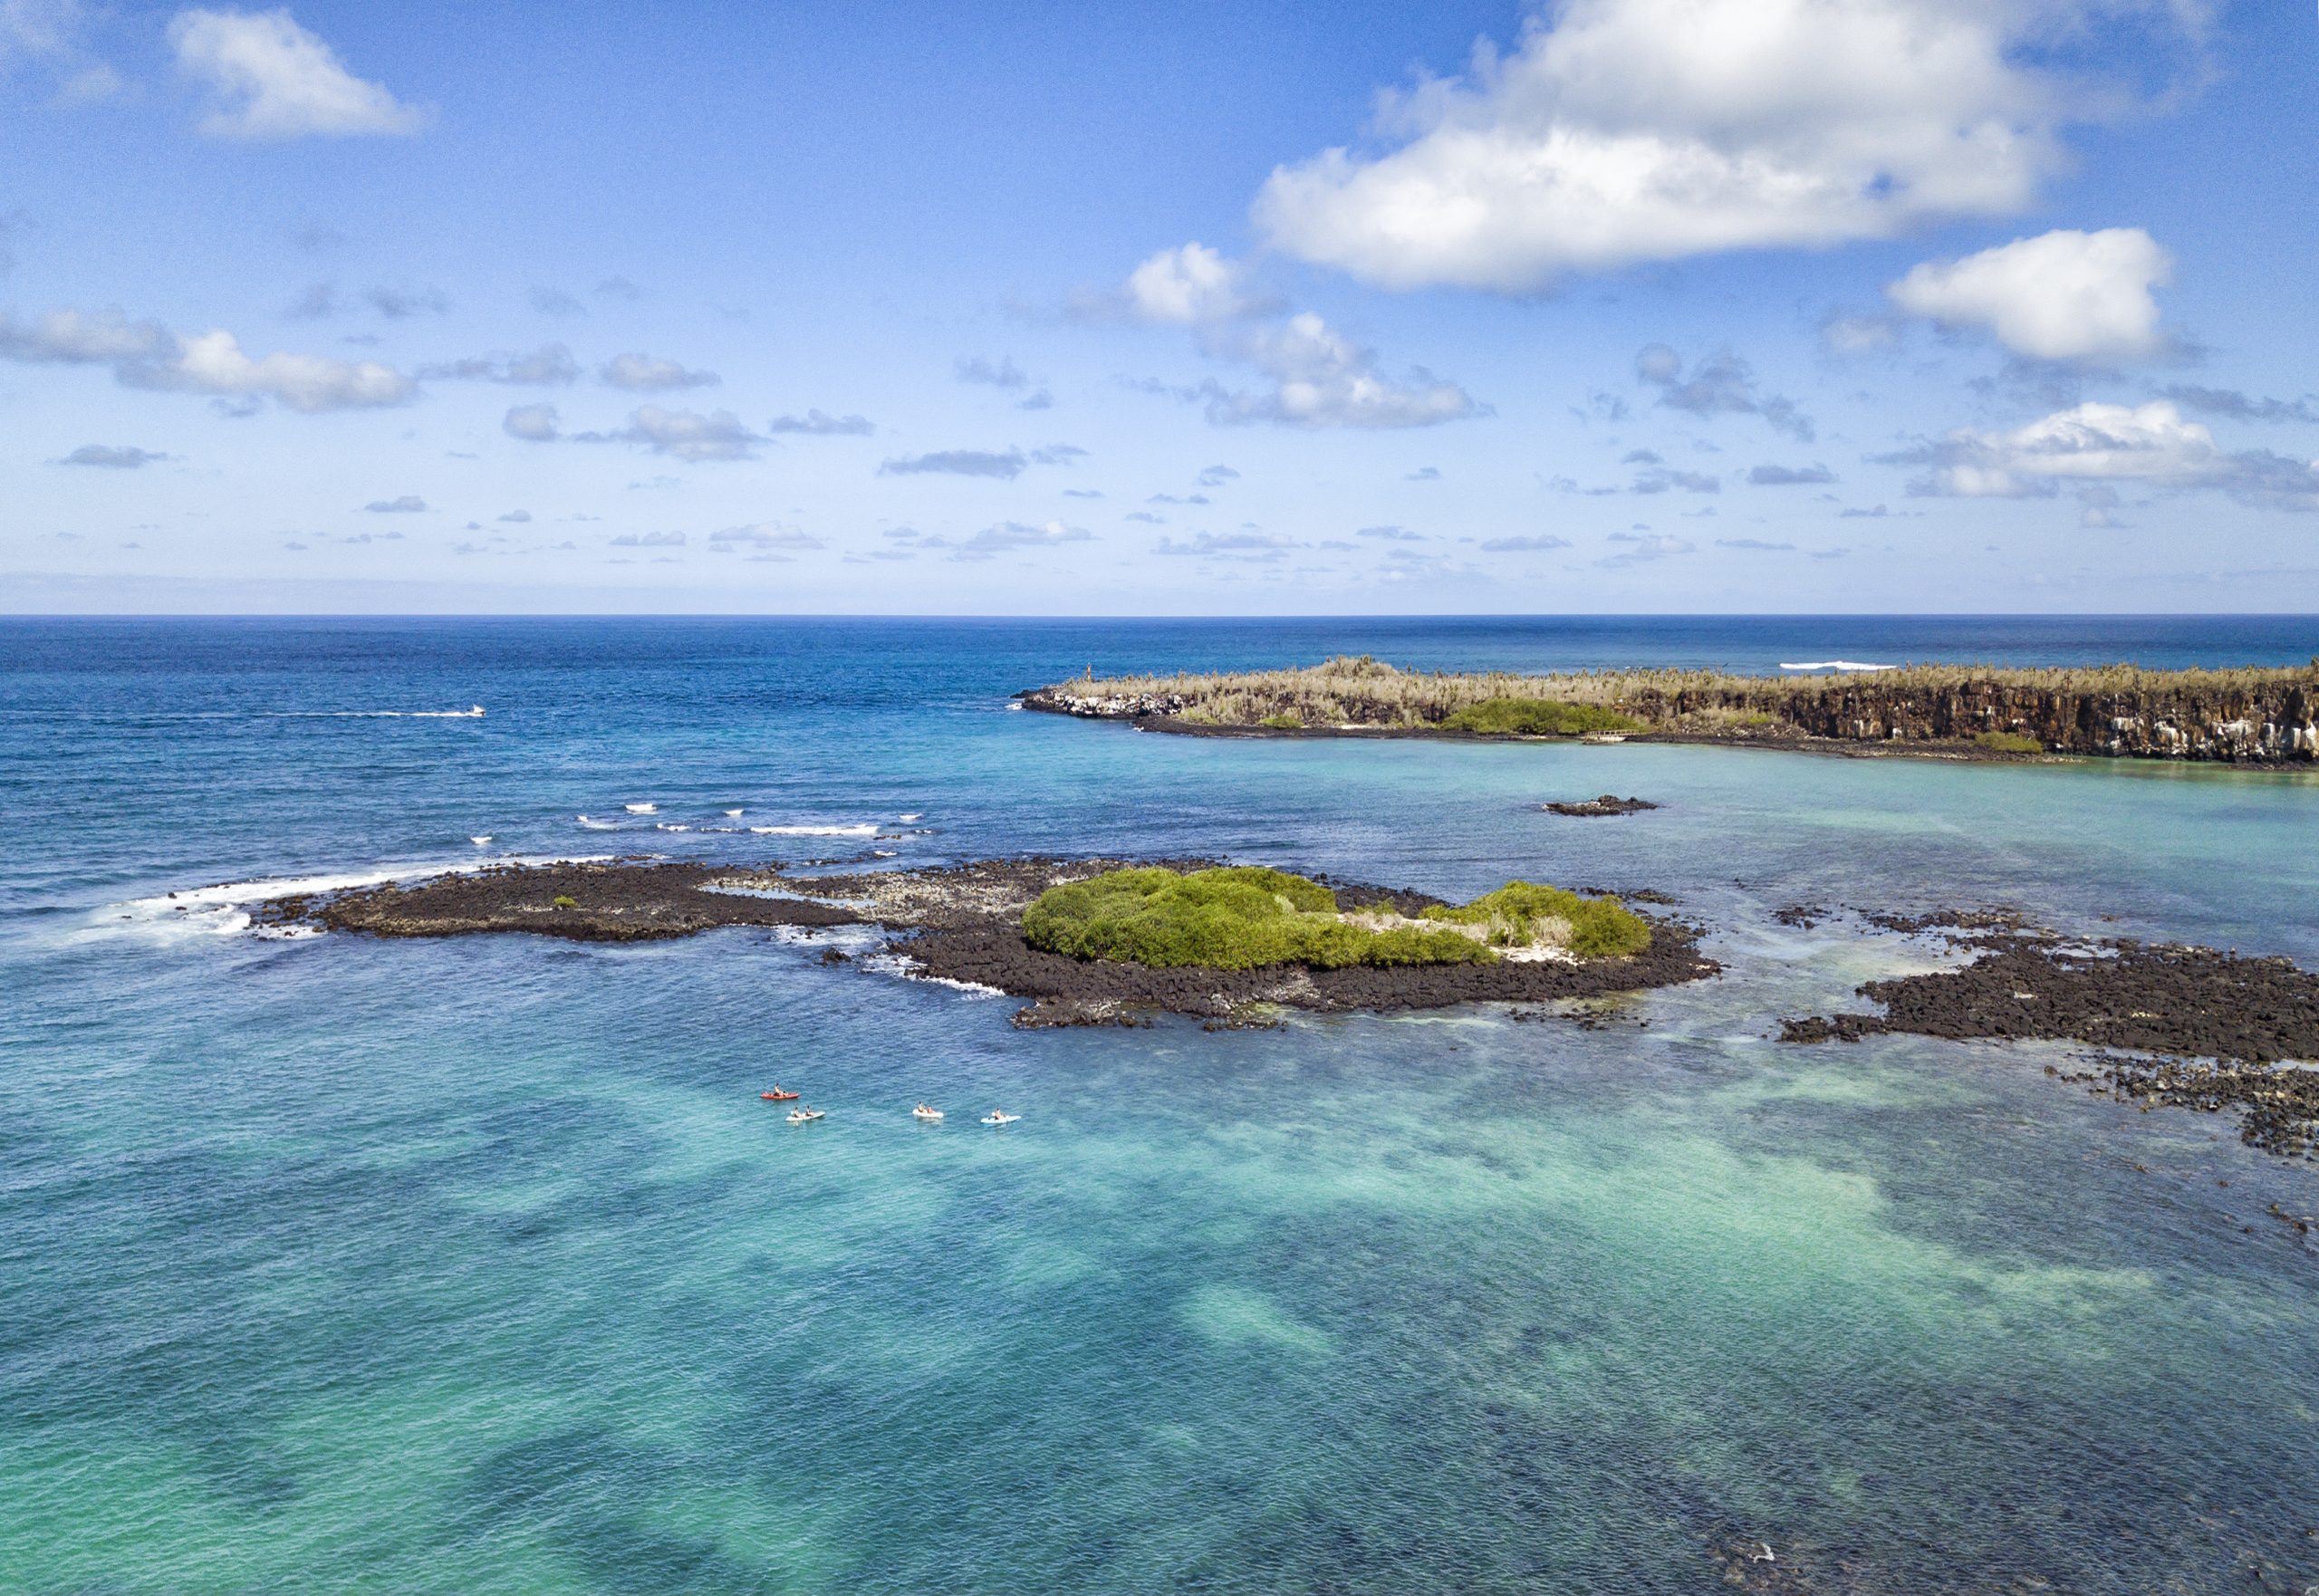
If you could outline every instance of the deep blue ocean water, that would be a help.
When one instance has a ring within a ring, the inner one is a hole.
[[[1720,1589],[1708,1546],[1745,1535],[1834,1591],[2303,1590],[2319,1567],[2319,1253],[2266,1211],[2319,1214],[2319,1176],[2244,1150],[2226,1118],[2134,1110],[2046,1079],[2070,1051],[1889,1038],[1842,1050],[1773,1043],[1776,1017],[1847,1004],[1857,982],[1939,957],[1852,924],[1781,927],[1779,905],[2006,903],[2085,931],[2182,938],[2319,960],[2319,778],[2147,764],[1969,768],[1711,748],[1195,741],[1010,711],[1008,693],[1075,673],[1278,664],[1357,651],[1425,668],[1704,665],[1766,671],[1789,659],[2296,664],[2319,653],[2314,619],[1669,618],[1523,621],[0,620],[0,1591],[1701,1591]],[[819,944],[751,931],[623,949],[511,938],[407,943],[253,935],[239,907],[284,883],[374,879],[500,858],[640,852],[745,861],[855,856],[875,847],[909,864],[1021,851],[1214,853],[1467,895],[1516,876],[1678,895],[1727,975],[1633,1002],[1600,1030],[1472,1013],[1301,1020],[1276,1033],[1013,1031],[1009,1002],[818,962]],[[1562,820],[1535,806],[1612,790],[1666,806],[1612,822]],[[793,1132],[755,1095],[771,1080],[805,1085],[830,1120]]]

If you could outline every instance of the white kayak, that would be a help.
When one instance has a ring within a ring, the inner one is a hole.
[[[825,1117],[825,1110],[792,1110],[787,1116],[787,1121],[793,1125],[803,1124],[822,1120]]]
[[[1010,1124],[1019,1120],[1020,1116],[996,1110],[981,1119],[980,1123],[994,1126]]]
[[[927,1107],[921,1105],[913,1109],[913,1116],[922,1120],[930,1121],[939,1121],[945,1117],[942,1110]]]

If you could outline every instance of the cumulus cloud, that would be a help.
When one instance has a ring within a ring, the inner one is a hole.
[[[639,352],[626,352],[615,357],[599,370],[601,380],[611,386],[634,391],[660,391],[716,385],[722,380],[716,373],[688,370],[678,362]]]
[[[534,310],[539,313],[562,316],[582,315],[587,313],[585,305],[568,292],[557,287],[543,285],[532,287],[528,298]]]
[[[794,527],[773,520],[712,532],[707,540],[712,550],[729,550],[744,547],[765,551],[782,549],[812,551],[824,548],[822,541]]]
[[[1638,473],[1629,491],[1641,495],[1657,495],[1674,489],[1700,494],[1716,494],[1721,491],[1721,480],[1716,476],[1655,465]]]
[[[555,440],[559,435],[559,418],[556,406],[547,403],[534,403],[510,408],[503,420],[503,428],[509,436],[531,442],[547,442]]]
[[[1817,245],[1891,236],[1933,217],[2012,213],[2026,207],[2062,159],[2061,128],[2100,99],[2026,62],[2028,52],[2071,42],[2074,23],[2091,32],[2106,11],[2170,13],[2123,0],[2054,0],[1999,6],[1982,0],[1567,0],[1527,24],[1510,56],[1479,44],[1466,78],[1422,81],[1410,93],[1387,97],[1379,123],[1400,146],[1372,159],[1339,148],[1274,172],[1256,200],[1255,219],[1274,245],[1394,289],[1447,284],[1506,292],[1532,291],[1561,274],[1738,249]]]
[[[802,416],[785,415],[775,418],[767,424],[767,433],[814,436],[870,436],[876,432],[875,425],[866,418],[857,415],[833,417],[813,408]]]
[[[2185,419],[2173,403],[2160,399],[2135,408],[2089,401],[2008,432],[1959,430],[1920,449],[1881,457],[1888,463],[1924,465],[1928,472],[1909,486],[1912,494],[1968,497],[2049,496],[2064,486],[2133,484],[2160,490],[2214,489],[2249,505],[2285,510],[2319,511],[2319,462],[2294,459],[2264,450],[2232,453],[2218,448],[2206,425]]]
[[[254,359],[243,351],[232,332],[215,330],[177,340],[175,349],[164,357],[127,361],[116,368],[118,379],[127,385],[150,389],[197,392],[252,401],[268,398],[289,409],[307,413],[397,405],[409,400],[416,390],[412,380],[393,368],[376,361],[349,361],[329,357],[282,352]]]
[[[1069,445],[1058,445],[1026,452],[1016,447],[1000,451],[962,449],[932,452],[917,456],[890,458],[881,463],[878,471],[880,476],[949,475],[1013,480],[1031,466],[1067,464],[1087,451]]]
[[[1226,465],[1214,465],[1202,470],[1197,479],[1198,486],[1204,487],[1214,487],[1239,478],[1241,474],[1236,470]]]
[[[1987,331],[2015,353],[2041,361],[2073,361],[2145,359],[2163,351],[2166,341],[2159,329],[2160,311],[2151,291],[2170,279],[2171,257],[2141,228],[2114,228],[2093,232],[2062,229],[2018,240],[1954,261],[1922,263],[1886,289],[1900,309],[1949,328]]]
[[[406,135],[420,131],[430,119],[425,111],[400,103],[384,86],[352,76],[324,41],[298,24],[286,10],[247,13],[196,9],[178,13],[168,31],[180,69],[210,90],[213,105],[199,125],[207,134],[247,139],[280,139],[311,136]]]
[[[1407,474],[1404,480],[1413,482],[1429,482],[1441,480],[1442,474],[1437,466],[1426,466],[1418,468]]]
[[[581,370],[569,348],[562,343],[548,343],[527,354],[500,352],[419,367],[418,374],[422,380],[479,380],[512,385],[566,385],[577,380]]]
[[[1215,425],[1240,425],[1263,422],[1302,428],[1389,428],[1429,426],[1488,413],[1462,386],[1438,379],[1419,367],[1397,379],[1381,371],[1373,352],[1342,337],[1315,314],[1304,312],[1275,326],[1237,329],[1211,340],[1209,352],[1252,366],[1269,380],[1261,389],[1231,390],[1212,380],[1187,395],[1204,400],[1207,417]]]
[[[1426,541],[1423,535],[1399,525],[1384,524],[1364,527],[1357,530],[1354,535],[1358,537],[1396,543],[1411,543]]]
[[[1823,464],[1815,463],[1807,466],[1793,467],[1774,464],[1760,464],[1748,470],[1746,480],[1755,486],[1792,486],[1832,484],[1837,479]]]
[[[1639,531],[1611,534],[1607,541],[1625,547],[1594,562],[1601,568],[1618,569],[1653,562],[1695,552],[1695,545],[1678,536]]]
[[[611,547],[681,547],[687,543],[687,534],[680,531],[661,531],[638,534],[632,534],[617,535],[609,540]]]
[[[1492,553],[1544,552],[1571,547],[1568,540],[1554,535],[1520,535],[1485,540],[1478,545],[1483,551]]]
[[[611,434],[578,434],[580,441],[623,441],[642,444],[654,452],[693,463],[755,459],[756,446],[766,440],[747,429],[731,411],[718,410],[707,414],[688,410],[669,410],[646,404],[631,413],[629,426]]]
[[[265,399],[303,412],[395,405],[409,399],[416,389],[412,379],[385,364],[281,352],[254,360],[243,351],[233,333],[219,330],[182,337],[152,322],[130,322],[115,311],[92,314],[61,309],[25,323],[0,314],[0,358],[23,361],[110,365],[120,384],[138,388],[205,393],[252,406]]]
[[[364,508],[366,512],[382,514],[414,514],[426,512],[428,507],[423,497],[416,495],[402,495],[391,500],[376,500],[366,505]]]
[[[1092,541],[1090,531],[1053,520],[1035,525],[1008,520],[986,528],[958,545],[954,558],[964,560],[986,559],[1005,552],[1056,547],[1067,543]],[[931,543],[937,540],[925,539],[920,545]]]
[[[2169,387],[2162,396],[2189,410],[2243,421],[2319,423],[2319,407],[2314,407],[2313,395],[2291,401],[2270,398],[2254,398],[2241,391],[2179,384]]]
[[[132,446],[111,446],[91,444],[79,447],[62,458],[59,464],[116,469],[137,469],[150,464],[166,462],[174,457]]]
[[[1032,379],[1008,356],[994,363],[985,356],[958,359],[955,364],[956,376],[960,382],[994,387],[1005,390],[1018,390],[1030,387]]]
[[[50,312],[34,321],[24,323],[0,312],[0,357],[25,362],[95,363],[111,364],[157,356],[175,345],[174,336],[154,321],[130,322],[115,310],[91,313],[64,309]]]
[[[426,313],[442,314],[448,311],[448,302],[441,291],[432,288],[419,290],[380,285],[364,290],[364,299],[380,315],[390,320],[401,320]]]
[[[1195,241],[1154,254],[1132,270],[1123,288],[1123,301],[1131,316],[1150,323],[1197,325],[1227,321],[1257,308],[1242,289],[1242,268],[1216,251]]]
[[[1162,556],[1225,559],[1256,563],[1271,563],[1282,558],[1285,552],[1296,546],[1293,540],[1284,535],[1245,531],[1224,534],[1199,533],[1188,543],[1164,537],[1152,550]]]
[[[1666,343],[1653,343],[1638,351],[1635,372],[1639,380],[1660,389],[1659,405],[1704,418],[1723,414],[1756,414],[1775,429],[1806,443],[1815,437],[1814,425],[1788,398],[1758,391],[1750,363],[1727,350],[1698,361],[1685,378],[1680,356]]]
[[[1751,538],[1716,539],[1717,546],[1736,550],[1756,552],[1794,552],[1795,545],[1789,543],[1767,541]]]

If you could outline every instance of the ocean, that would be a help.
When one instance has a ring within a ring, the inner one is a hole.
[[[0,620],[0,1591],[14,1592],[1683,1592],[1727,1590],[1716,1553],[1763,1546],[1749,1589],[1851,1592],[2296,1591],[2319,1580],[2319,1250],[2268,1211],[2319,1216],[2319,1174],[2243,1149],[2229,1118],[2122,1104],[2048,1078],[2074,1049],[1895,1036],[1808,1049],[1773,1042],[1779,1017],[1855,1005],[1860,981],[1940,964],[1937,948],[1837,918],[1806,929],[1775,918],[1782,905],[2013,906],[2065,931],[2192,941],[2319,963],[2319,775],[2143,764],[1969,766],[1718,748],[1187,739],[1013,710],[1010,693],[1077,674],[1271,665],[1357,652],[1421,668],[1879,662],[2298,664],[2319,654],[2314,618],[1787,617],[1170,621]],[[255,931],[246,909],[274,893],[521,859],[641,855],[751,862],[867,856],[913,865],[1006,853],[1208,854],[1469,897],[1515,877],[1675,896],[1725,974],[1632,1000],[1592,1026],[1475,1012],[1297,1018],[1277,1032],[1013,1030],[1008,1001],[819,960],[827,940],[753,930],[619,948],[515,937],[403,942]],[[1613,791],[1664,806],[1621,820],[1567,820],[1536,806]],[[801,1085],[830,1118],[794,1130],[757,1092]]]

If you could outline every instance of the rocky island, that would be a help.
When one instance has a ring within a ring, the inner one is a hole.
[[[1702,978],[1718,967],[1696,951],[1697,928],[1630,909],[1616,898],[1516,881],[1462,906],[1420,893],[1193,860],[1150,861],[1032,857],[928,868],[803,876],[775,868],[667,863],[643,860],[508,866],[268,903],[260,921],[390,937],[438,937],[514,931],[592,941],[640,941],[688,936],[719,928],[873,928],[890,935],[876,955],[917,975],[1032,999],[1018,1024],[1130,1024],[1158,1011],[1242,1024],[1268,1008],[1392,1011],[1483,1001],[1529,1003],[1600,996]]]
[[[1278,671],[1078,679],[1020,694],[1025,709],[1128,722],[1146,730],[1202,736],[1306,736],[1560,737],[1730,744],[1853,754],[1906,754],[1985,761],[2088,755],[2307,766],[2319,760],[2319,660],[2305,668],[2159,671],[2125,666],[2035,669],[1929,666],[1790,678],[1747,677],[1698,670],[1601,671],[1547,676],[1404,671],[1365,656]]]

